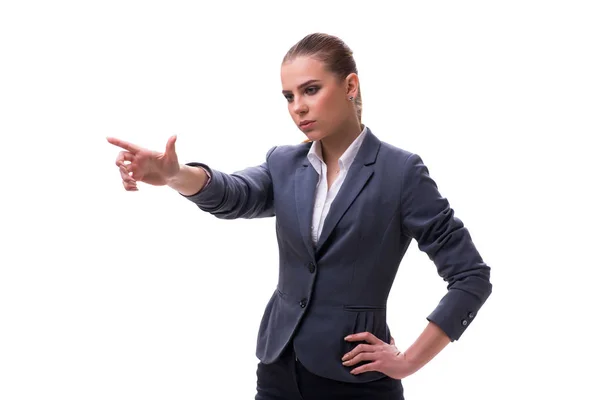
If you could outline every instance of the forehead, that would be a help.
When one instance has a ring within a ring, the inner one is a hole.
[[[306,57],[297,57],[289,61],[284,62],[281,67],[281,78],[283,89],[288,90],[292,90],[303,83],[309,80],[318,80],[325,81],[330,79],[334,76],[330,72],[326,70],[324,64],[320,61],[310,57]]]

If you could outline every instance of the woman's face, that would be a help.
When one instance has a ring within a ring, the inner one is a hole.
[[[348,96],[357,96],[353,87],[357,78],[342,80],[332,73],[326,70],[322,62],[310,57],[298,57],[284,63],[281,68],[282,92],[288,103],[288,109],[293,120],[309,139],[315,141],[339,132],[356,114],[352,102],[348,101]]]

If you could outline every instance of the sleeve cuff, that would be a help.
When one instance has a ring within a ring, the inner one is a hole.
[[[188,198],[195,197],[207,187],[211,181],[212,177],[212,172],[210,168],[206,165],[201,163],[192,162],[184,164],[186,165],[200,168],[204,170],[208,176],[207,180],[201,188],[195,193],[191,195],[185,195],[181,193],[180,194],[184,197]]]
[[[215,171],[205,164],[197,162],[190,162],[185,164],[189,166],[202,168],[208,173],[209,178],[203,187],[197,192],[191,195],[185,195],[180,193],[180,195],[196,204],[204,211],[211,211],[221,203],[223,198],[223,187],[224,183],[222,177],[218,171]]]
[[[461,290],[451,289],[442,299],[436,308],[427,318],[427,320],[436,324],[445,332],[452,341],[458,340],[467,328],[473,321],[482,303],[477,297]]]

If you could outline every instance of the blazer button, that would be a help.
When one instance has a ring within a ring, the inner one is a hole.
[[[305,308],[307,304],[307,300],[306,299],[302,299],[300,302],[300,306],[303,308]]]
[[[467,320],[462,320],[462,325],[465,326],[468,324]]]
[[[310,273],[314,273],[316,268],[315,264],[311,262],[308,267],[310,272]]]
[[[471,311],[468,315],[469,318],[472,319],[474,318],[474,313],[472,312]]]

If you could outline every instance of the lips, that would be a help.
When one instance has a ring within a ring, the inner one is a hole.
[[[313,120],[304,120],[300,122],[299,126],[301,129],[306,128],[308,128],[313,125],[315,121]]]

